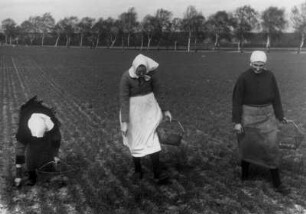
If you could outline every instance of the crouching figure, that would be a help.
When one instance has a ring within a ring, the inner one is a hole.
[[[61,136],[59,128],[60,124],[58,120],[55,116],[55,113],[53,109],[46,106],[35,96],[21,106],[19,114],[19,120],[18,129],[16,135],[16,171],[15,186],[21,186],[22,176],[22,166],[25,162],[28,173],[28,179],[25,184],[33,186],[35,184],[37,179],[37,173],[35,171],[47,163],[52,161],[59,162],[58,153],[61,141]]]

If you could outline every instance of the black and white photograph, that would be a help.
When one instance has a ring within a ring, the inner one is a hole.
[[[55,0],[1,0],[0,5],[0,214],[306,214],[306,49],[305,45],[306,29],[306,0]]]

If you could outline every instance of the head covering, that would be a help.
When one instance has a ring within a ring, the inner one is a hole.
[[[261,62],[266,63],[267,59],[267,57],[265,53],[266,52],[260,51],[253,51],[250,58],[250,62],[252,63],[257,62]]]
[[[146,68],[147,69],[146,74],[150,73],[149,72],[157,69],[159,65],[157,62],[150,58],[141,54],[140,54],[136,56],[132,63],[132,65],[129,70],[129,75],[133,78],[138,78],[138,75],[136,74],[136,70],[140,65],[144,65]]]
[[[46,131],[50,131],[54,127],[54,123],[52,121],[50,117],[44,114],[38,113],[33,113],[28,121],[28,126],[30,130],[33,137],[42,138],[44,135]]]

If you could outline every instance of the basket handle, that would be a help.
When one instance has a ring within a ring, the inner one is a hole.
[[[40,170],[47,166],[47,165],[51,164],[55,164],[55,161],[52,161],[48,162],[39,167],[38,170]]]
[[[184,127],[182,125],[179,120],[173,119],[172,118],[171,123],[172,121],[177,123],[178,123],[178,124],[180,127],[183,133],[185,133]]]
[[[54,164],[57,168],[57,163],[60,162],[67,164],[68,163],[66,163],[61,159],[60,158],[58,162],[57,162],[53,160],[54,161],[50,161],[44,164],[37,169],[40,170],[45,167],[49,165],[50,164]]]
[[[303,131],[299,129],[301,128],[292,120],[287,120],[287,123],[291,123],[292,124],[300,131]]]

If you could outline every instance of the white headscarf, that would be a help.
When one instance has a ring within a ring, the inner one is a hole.
[[[140,54],[136,56],[132,63],[132,65],[129,70],[129,74],[131,78],[138,78],[140,77],[136,74],[136,70],[140,65],[144,65],[146,68],[146,74],[150,73],[149,72],[157,69],[159,65],[157,62],[150,58],[141,54]]]
[[[48,131],[53,130],[54,124],[49,116],[46,115],[41,113],[33,113],[30,118],[28,122],[28,126],[30,130],[33,137],[42,138],[47,130]]]
[[[257,62],[261,62],[266,63],[267,59],[267,57],[265,53],[266,52],[260,51],[253,51],[250,58],[250,62],[252,63]]]

